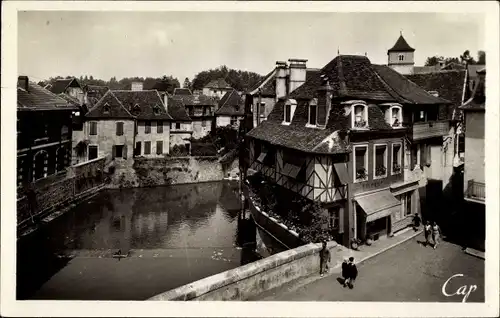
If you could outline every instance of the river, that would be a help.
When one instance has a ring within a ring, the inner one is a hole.
[[[158,294],[208,276],[246,264],[260,258],[254,251],[255,234],[255,225],[239,218],[241,209],[238,194],[238,184],[233,182],[214,182],[208,183],[149,188],[106,190],[56,219],[33,235],[18,242],[18,267],[17,299],[73,300],[143,300]],[[123,258],[112,257],[117,253],[128,256]]]

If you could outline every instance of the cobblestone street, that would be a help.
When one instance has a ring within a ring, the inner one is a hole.
[[[359,275],[353,289],[343,288],[338,280],[340,276],[337,272],[324,278],[305,285],[296,282],[268,292],[260,296],[260,300],[281,301],[390,301],[431,302],[459,302],[463,300],[463,295],[446,297],[442,292],[443,284],[452,276],[456,274],[463,274],[462,277],[454,277],[446,286],[447,294],[453,294],[463,285],[469,286],[476,285],[477,289],[468,296],[467,302],[484,302],[484,260],[475,257],[464,253],[459,246],[446,242],[442,242],[435,251],[432,247],[425,247],[418,242],[423,240],[423,234],[389,250],[358,265]]]

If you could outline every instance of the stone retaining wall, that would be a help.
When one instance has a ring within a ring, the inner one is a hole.
[[[257,295],[267,290],[275,288],[294,280],[319,272],[320,266],[320,262],[319,253],[321,249],[321,244],[310,244],[288,250],[240,267],[217,274],[160,294],[149,299],[159,301],[168,301],[179,300],[183,301],[192,300],[206,300],[210,301],[233,300],[246,300]],[[332,256],[331,264],[335,264],[341,261],[341,256],[336,253],[337,242],[329,242],[328,247]]]

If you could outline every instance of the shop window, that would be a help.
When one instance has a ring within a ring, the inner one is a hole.
[[[146,155],[150,155],[151,153],[151,142],[149,141],[145,141],[144,144],[144,154]]]
[[[367,106],[362,104],[355,104],[357,105],[353,105],[352,127],[355,128],[366,128],[368,125],[368,113]]]
[[[392,144],[392,153],[391,160],[392,164],[391,169],[391,174],[393,175],[401,173],[402,168],[401,165],[401,160],[402,148],[401,144]]]
[[[145,124],[145,134],[150,134],[151,132],[151,123],[150,121],[146,121]]]
[[[157,134],[162,134],[163,132],[163,121],[157,121]]]
[[[387,175],[387,146],[385,145],[375,145],[374,148],[375,159],[374,162],[374,179],[386,177]]]
[[[355,166],[354,173],[354,178],[355,182],[357,182],[364,181],[368,179],[368,173],[367,169],[368,165],[368,155],[367,153],[368,147],[367,145],[363,145],[361,146],[354,146],[354,168]]]
[[[89,134],[92,135],[97,135],[97,122],[89,122]]]

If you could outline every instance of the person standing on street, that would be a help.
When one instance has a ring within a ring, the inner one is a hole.
[[[344,286],[345,288],[345,282],[347,281],[348,275],[348,263],[346,259],[345,258],[342,264],[342,272],[341,272],[343,280]]]
[[[347,266],[347,279],[344,284],[344,287],[348,286],[352,289],[354,287],[353,284],[357,277],[358,273],[358,271],[356,266],[354,263],[354,259],[355,258],[351,257],[349,258],[349,262]]]
[[[418,231],[419,228],[421,224],[421,219],[419,215],[417,214],[419,213],[415,213],[413,220],[413,228],[415,232]]]
[[[437,245],[439,244],[440,236],[441,231],[440,228],[434,220],[432,227],[432,237],[434,244],[433,248],[436,249]]]
[[[432,229],[431,225],[429,221],[427,221],[424,227],[425,241],[425,246],[427,246],[431,243],[430,242],[429,240],[431,235]]]
[[[322,244],[322,249],[320,252],[320,274],[321,278],[323,276],[325,272],[328,272],[328,264],[331,260],[331,256],[330,252],[327,248],[327,244],[326,241],[323,241]]]

